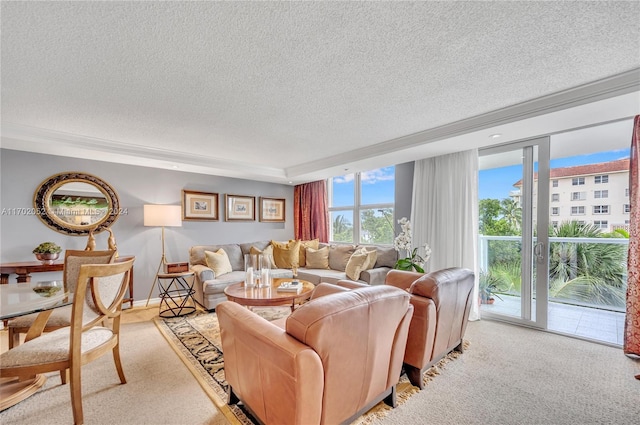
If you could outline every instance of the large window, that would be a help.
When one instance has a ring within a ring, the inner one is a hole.
[[[329,179],[329,209],[331,222],[330,235],[330,240],[334,242],[346,242],[368,244],[392,244],[394,236],[393,226],[394,220],[395,184],[395,167],[387,167],[379,169],[350,174]]]

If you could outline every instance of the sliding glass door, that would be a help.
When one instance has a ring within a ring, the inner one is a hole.
[[[629,197],[629,142],[634,120],[627,119],[574,130],[543,138],[489,148],[481,151],[479,180],[480,230],[479,243],[481,306],[481,316],[515,322],[581,338],[622,346],[623,340],[630,210]]]
[[[480,299],[482,316],[495,318],[546,329],[547,317],[548,277],[549,170],[549,138],[545,137],[483,150],[480,157],[479,194],[480,248]]]

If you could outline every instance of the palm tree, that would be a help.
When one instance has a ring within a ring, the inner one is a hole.
[[[550,248],[550,280],[549,293],[550,297],[570,299],[596,304],[612,305],[622,307],[625,303],[626,284],[625,280],[626,270],[626,246],[618,244],[567,242],[552,242]],[[561,223],[559,227],[552,230],[551,236],[560,237],[585,238],[599,238],[603,236],[599,228],[592,224],[581,224],[575,221]]]
[[[352,241],[353,236],[351,223],[343,215],[339,215],[334,218],[333,224],[333,240],[340,242],[347,242]]]
[[[344,232],[349,229],[348,228],[348,224],[349,224],[345,217],[343,215],[340,215],[336,216],[333,223],[333,227],[334,233],[340,233]]]
[[[506,198],[501,200],[501,212],[504,218],[510,227],[517,233],[521,232],[520,231],[522,220],[522,208],[516,200],[510,198]]]

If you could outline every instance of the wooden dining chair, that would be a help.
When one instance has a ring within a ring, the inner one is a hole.
[[[63,278],[63,284],[65,292],[74,293],[76,288],[80,266],[83,264],[106,264],[111,263],[115,260],[116,254],[115,250],[92,251],[80,250],[65,250]],[[8,345],[10,349],[16,346],[20,343],[20,334],[26,334],[36,321],[38,317],[37,313],[14,318],[9,320],[7,325],[8,333]],[[71,306],[55,309],[49,317],[44,328],[43,332],[50,332],[70,325],[71,321]]]
[[[134,259],[123,262],[108,264],[81,264],[72,309],[71,326],[53,331],[26,342],[12,349],[0,354],[0,376],[27,379],[39,374],[56,371],[64,374],[68,368],[70,372],[70,393],[75,424],[83,424],[81,378],[81,369],[83,364],[91,362],[111,350],[120,381],[123,385],[126,381],[120,358],[119,341],[122,301],[126,293]]]

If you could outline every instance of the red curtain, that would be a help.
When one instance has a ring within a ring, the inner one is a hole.
[[[328,218],[328,207],[326,181],[323,180],[294,186],[294,231],[296,239],[305,240],[319,239],[320,242],[328,242],[329,237]]]
[[[631,146],[630,173],[629,195],[630,199],[630,220],[628,256],[628,273],[626,305],[626,315],[624,335],[624,354],[640,355],[640,150],[640,115],[635,117]],[[640,375],[636,375],[636,379],[640,379]]]

